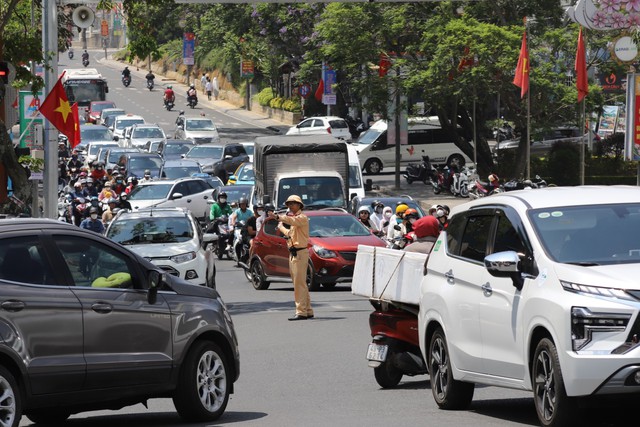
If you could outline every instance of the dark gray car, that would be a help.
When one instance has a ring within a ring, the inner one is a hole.
[[[232,320],[218,293],[212,289],[194,285],[167,274],[146,260],[98,234],[53,220],[21,219],[0,219],[0,335],[0,416],[3,425],[17,427],[23,414],[36,423],[57,423],[74,413],[107,408],[113,409],[144,402],[149,398],[172,397],[179,414],[188,421],[210,422],[222,416],[239,374],[239,354]]]

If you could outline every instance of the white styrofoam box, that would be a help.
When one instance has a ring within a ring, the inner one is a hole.
[[[427,255],[419,253],[408,252],[384,248],[359,245],[357,254],[352,283],[352,293],[355,295],[404,303],[418,305],[420,297],[420,284],[423,277],[423,270]]]

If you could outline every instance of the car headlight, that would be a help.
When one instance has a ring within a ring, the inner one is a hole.
[[[172,261],[178,264],[186,262],[195,259],[197,255],[196,254],[195,252],[190,252],[182,254],[173,256],[169,258]]]
[[[592,339],[592,334],[600,332],[623,332],[626,328],[631,317],[631,314],[594,312],[584,307],[572,307],[571,314],[571,329],[572,347],[574,351],[578,351],[586,346]]]
[[[333,251],[327,249],[321,246],[317,245],[313,245],[313,249],[316,254],[321,258],[336,258],[337,254]]]
[[[635,297],[624,290],[620,289],[610,288],[579,284],[565,281],[561,281],[561,284],[565,291],[573,292],[593,296],[612,298],[634,301],[638,301]]]

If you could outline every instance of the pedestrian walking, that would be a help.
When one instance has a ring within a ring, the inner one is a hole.
[[[211,80],[208,77],[205,85],[205,89],[208,97],[208,100],[211,100],[211,97],[213,88]]]
[[[218,100],[219,92],[219,87],[217,77],[213,77],[212,84],[212,89],[215,101],[216,100]]]
[[[304,205],[300,197],[296,195],[290,195],[285,203],[289,210],[289,215],[278,215],[273,212],[269,213],[268,218],[279,220],[278,227],[285,237],[290,254],[289,259],[289,268],[294,287],[294,296],[296,308],[295,315],[287,320],[293,321],[311,319],[314,315],[311,305],[309,291],[306,282],[306,275],[309,256],[308,250],[309,230],[309,218],[303,213]]]
[[[203,92],[204,93],[206,92],[205,85],[206,87],[206,83],[208,76],[207,74],[203,72],[201,79],[200,79]]]

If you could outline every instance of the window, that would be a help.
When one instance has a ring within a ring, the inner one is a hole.
[[[277,227],[278,223],[276,220],[268,220],[264,222],[262,227],[264,231],[264,233],[272,236],[276,236],[281,237],[281,234]]]
[[[103,288],[134,288],[135,275],[129,258],[106,245],[92,240],[78,237],[53,235],[53,238],[59,249],[71,274],[75,286]]]
[[[498,222],[493,252],[514,251],[524,255],[526,250],[524,245],[512,223],[504,216],[500,216]]]
[[[489,231],[493,218],[493,216],[472,216],[468,219],[460,244],[460,256],[481,262],[483,261],[486,254],[487,242]]]
[[[37,237],[32,236],[3,239],[0,245],[0,280],[41,285],[46,284],[54,284],[51,272],[47,262],[43,261],[44,255],[44,251]]]
[[[306,120],[304,121],[297,126],[300,128],[308,128],[312,126],[313,122],[313,120]]]
[[[191,194],[188,187],[187,182],[181,182],[176,184],[172,192],[172,195],[176,194],[174,193],[179,193],[183,195],[184,196]]]
[[[192,180],[187,182],[187,183],[189,194],[195,194],[203,192],[208,190],[205,185],[203,181],[197,180]]]

